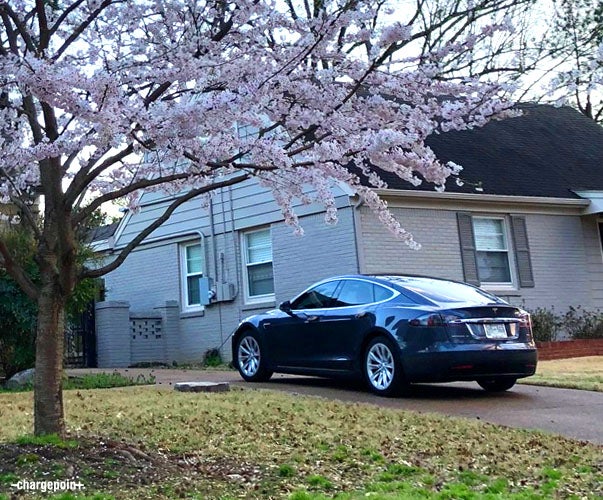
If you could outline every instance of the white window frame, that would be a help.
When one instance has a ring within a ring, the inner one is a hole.
[[[188,304],[188,278],[192,276],[197,276],[201,277],[205,276],[205,252],[203,242],[203,240],[197,240],[193,241],[185,242],[179,245],[181,284],[181,309],[186,312],[197,311],[203,311],[205,306],[200,303],[196,304]],[[193,246],[200,246],[202,263],[202,271],[195,273],[189,273],[187,267],[187,258],[186,249]]]
[[[479,266],[477,267],[479,280],[480,280],[480,287],[487,290],[517,290],[517,281],[515,261],[514,250],[512,246],[512,236],[510,232],[510,224],[506,217],[502,216],[476,215],[472,215],[472,222],[473,230],[475,237],[475,250],[476,260],[478,252],[487,252],[488,250],[478,249],[476,230],[474,222],[477,219],[494,220],[498,220],[502,221],[503,231],[506,247],[504,250],[497,250],[498,252],[505,251],[507,255],[507,262],[509,270],[510,282],[484,282],[479,275]]]
[[[272,251],[272,240],[270,237],[271,253],[271,259],[267,261],[248,263],[248,235],[260,232],[268,232],[271,237],[271,231],[269,227],[264,227],[246,231],[241,233],[241,245],[242,261],[244,298],[246,304],[252,304],[257,303],[270,302],[275,300],[275,293],[257,295],[251,296],[249,288],[249,277],[248,268],[254,265],[270,263],[274,272],[274,267]],[[273,275],[273,288],[274,286],[274,273]]]

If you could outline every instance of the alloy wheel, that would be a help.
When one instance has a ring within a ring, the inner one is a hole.
[[[238,350],[238,364],[243,374],[249,377],[256,375],[259,369],[261,356],[259,344],[255,338],[251,336],[246,336],[240,342]]]
[[[382,343],[376,343],[372,345],[367,354],[366,361],[366,370],[369,381],[374,388],[381,391],[386,390],[390,387],[394,378],[395,368],[394,358],[392,353],[388,346]]]

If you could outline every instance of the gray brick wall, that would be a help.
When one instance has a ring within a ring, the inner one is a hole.
[[[136,310],[149,310],[169,300],[181,300],[177,292],[179,285],[179,267],[178,244],[169,242],[160,246],[154,247],[141,247],[129,255],[123,265],[105,277],[106,296],[108,300],[125,300],[130,302]]]
[[[343,274],[352,274],[358,272],[352,207],[339,209],[338,216],[339,220],[336,225],[325,225],[323,213],[302,218],[302,224],[304,231],[304,236],[294,236],[292,228],[282,223],[273,225],[272,230],[276,299],[277,303],[291,298],[308,286],[317,281],[331,276]]]
[[[391,208],[392,212],[406,230],[412,233],[417,241],[422,245],[421,250],[413,250],[392,235],[377,219],[368,207],[362,207],[360,211],[362,252],[361,271],[367,274],[400,273],[436,276],[451,279],[462,280],[463,276],[456,216],[455,212],[439,210]]]
[[[535,282],[535,288],[521,289],[521,298],[529,308],[554,306],[559,313],[565,312],[570,305],[574,306],[581,305],[586,308],[593,308],[591,289],[592,284],[589,278],[590,270],[587,256],[581,218],[573,216],[535,215],[528,215],[526,219],[529,238],[530,250]]]
[[[598,225],[598,215],[594,215],[582,218],[582,227],[584,235],[584,247],[588,262],[589,268],[588,276],[591,292],[591,300],[593,307],[603,309],[603,255]]]
[[[131,363],[131,354],[129,312],[129,306],[128,302],[122,301],[108,301],[96,305],[95,325],[97,336],[97,359],[99,367],[128,367]]]
[[[581,305],[591,309],[602,307],[603,285],[603,260],[599,250],[596,222],[593,218],[565,215],[525,214],[535,283],[535,288],[522,288],[514,292],[498,292],[513,303],[531,308],[542,307],[554,307],[559,312],[565,312],[569,306]],[[368,273],[391,272],[423,274],[452,279],[463,280],[463,276],[456,216],[456,211],[446,210],[396,208],[392,210],[403,226],[413,234],[422,247],[419,251],[411,250],[392,236],[376,219],[368,208],[361,208],[362,271]],[[509,213],[517,213],[510,207]],[[479,211],[482,216],[488,211]]]

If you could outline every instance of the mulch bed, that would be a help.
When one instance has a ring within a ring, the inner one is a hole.
[[[73,481],[83,483],[84,487],[79,493],[92,494],[96,492],[127,494],[128,490],[157,487],[157,493],[169,487],[169,496],[184,497],[190,490],[186,489],[187,484],[196,479],[205,483],[209,481],[226,482],[234,481],[243,484],[255,483],[262,475],[260,468],[244,463],[235,463],[231,460],[206,460],[200,455],[179,455],[160,450],[149,450],[143,445],[99,438],[76,437],[78,443],[76,447],[6,443],[0,444],[0,493],[16,499],[30,497],[32,493],[10,486],[19,481]]]

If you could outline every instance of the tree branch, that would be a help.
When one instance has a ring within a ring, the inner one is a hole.
[[[28,297],[37,302],[38,295],[39,293],[36,287],[24,270],[13,258],[9,250],[4,241],[0,238],[0,255],[2,258],[0,264],[5,268],[7,272],[17,283],[28,296]]]
[[[245,173],[229,179],[206,186],[192,190],[173,201],[161,216],[137,235],[119,254],[112,262],[102,267],[95,269],[84,268],[80,274],[80,279],[89,278],[96,278],[104,275],[118,268],[132,251],[148,236],[165,222],[180,205],[202,194],[221,188],[233,185],[242,182],[250,177],[250,173]]]
[[[73,29],[72,33],[55,53],[51,59],[55,60],[59,59],[64,52],[70,47],[72,43],[76,41],[79,37],[86,29],[102,12],[105,9],[109,6],[115,3],[123,3],[128,0],[104,0],[80,25]],[[53,33],[60,25],[56,24],[52,27]]]

